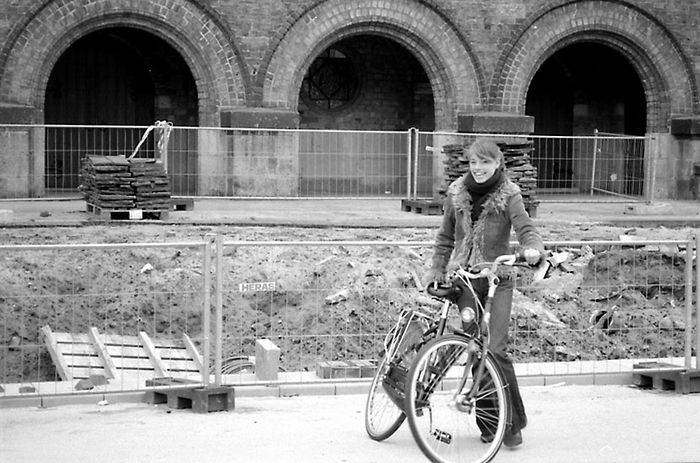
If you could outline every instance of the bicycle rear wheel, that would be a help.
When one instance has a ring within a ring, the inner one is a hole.
[[[443,463],[472,462],[486,463],[497,454],[502,442],[508,419],[508,396],[502,374],[491,355],[487,354],[484,371],[475,396],[472,400],[467,400],[467,394],[475,388],[474,377],[482,352],[480,343],[460,335],[449,335],[432,340],[423,347],[412,364],[407,380],[405,410],[414,439],[422,451],[431,461]]]
[[[384,379],[389,369],[389,361],[385,356],[378,366],[368,394],[365,410],[365,426],[368,434],[373,440],[381,441],[386,439],[396,432],[405,419],[405,415],[401,409],[395,404],[387,393],[383,385]]]

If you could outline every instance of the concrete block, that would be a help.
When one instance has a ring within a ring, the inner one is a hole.
[[[360,378],[360,367],[347,361],[318,361],[316,367],[316,373],[319,378],[328,379],[353,378]]]
[[[629,205],[624,209],[624,214],[633,215],[670,215],[674,213],[671,204],[662,202],[657,202],[653,203],[642,203]]]
[[[39,114],[38,110],[32,107],[5,105],[0,105],[0,124],[33,124],[37,123],[37,114]]]
[[[534,132],[534,117],[525,115],[501,112],[483,112],[471,114],[462,114],[458,115],[458,132],[469,133],[494,133],[517,134],[529,134]]]
[[[294,129],[299,128],[299,115],[297,111],[278,110],[266,108],[247,108],[243,109],[229,110],[221,111],[220,115],[222,127],[240,128],[257,128],[280,129]]]
[[[233,388],[229,387],[198,387],[194,388],[178,388],[147,391],[145,395],[145,401],[150,404],[158,404],[167,403],[168,408],[179,409],[192,408],[193,412],[203,413],[232,410],[235,406],[235,392]]]
[[[256,339],[255,371],[256,377],[261,380],[268,381],[274,381],[278,379],[280,352],[280,348],[268,339]]]
[[[235,405],[235,390],[230,387],[210,387],[206,388],[199,388],[192,390],[191,401],[191,405],[194,412],[199,413],[204,413],[220,411],[229,411],[234,409]]]
[[[700,136],[700,116],[683,116],[681,117],[673,117],[671,120],[671,134],[677,136]]]

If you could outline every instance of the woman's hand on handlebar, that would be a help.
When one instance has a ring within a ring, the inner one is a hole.
[[[542,258],[542,254],[537,249],[529,248],[525,248],[521,250],[520,254],[523,260],[529,264],[529,265],[534,266],[538,264]]]
[[[428,271],[423,280],[425,286],[438,285],[446,283],[447,279],[446,272],[438,269],[432,269]]]

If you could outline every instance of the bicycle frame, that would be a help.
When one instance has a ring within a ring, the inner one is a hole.
[[[496,273],[498,266],[503,265],[514,266],[516,261],[516,255],[504,255],[497,258],[494,262],[481,264],[488,266],[475,273],[466,270],[460,267],[454,274],[454,278],[462,282],[472,295],[476,306],[475,319],[477,330],[475,337],[481,344],[482,354],[473,377],[473,386],[470,390],[460,401],[464,404],[472,402],[478,394],[485,367],[485,360],[488,352],[490,339],[489,321],[495,293],[500,281]],[[483,303],[479,299],[471,281],[479,278],[486,278],[488,283],[487,295]],[[449,301],[445,300],[439,323],[442,328],[438,335],[443,335],[447,317],[447,311],[451,305]],[[468,367],[465,371],[458,385],[457,391],[462,391],[465,387],[469,376]],[[478,347],[473,345],[472,352],[478,351]]]

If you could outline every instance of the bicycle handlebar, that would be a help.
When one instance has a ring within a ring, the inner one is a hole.
[[[460,268],[455,273],[467,278],[474,279],[488,276],[496,273],[497,268],[501,265],[514,266],[518,265],[520,263],[524,262],[524,256],[519,253],[507,254],[499,256],[492,262],[486,262],[478,263],[469,270]],[[480,271],[476,272],[471,269],[476,269],[480,267],[484,267]]]
[[[513,266],[524,260],[523,255],[517,254],[508,254],[499,256],[492,262],[481,262],[472,268],[484,267],[477,272],[461,268],[457,269],[454,273],[459,276],[464,278],[475,279],[485,277],[489,277],[496,274],[497,266],[502,265]],[[429,295],[440,298],[447,298],[456,299],[461,295],[462,289],[459,285],[455,285],[453,281],[449,281],[448,283],[438,284],[435,282],[430,284],[426,287],[426,291]]]

